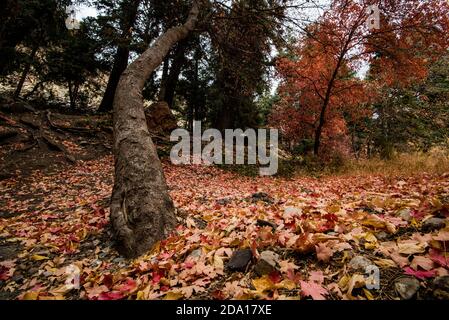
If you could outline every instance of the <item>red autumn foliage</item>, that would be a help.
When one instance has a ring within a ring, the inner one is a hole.
[[[299,43],[287,54],[277,60],[277,70],[282,80],[279,90],[281,100],[273,110],[270,120],[272,125],[279,128],[284,138],[293,146],[303,139],[314,139],[314,153],[318,154],[322,144],[328,152],[336,149],[342,152],[348,152],[347,120],[355,121],[369,114],[364,106],[375,98],[379,88],[386,86],[406,85],[426,78],[429,64],[447,51],[449,43],[447,35],[449,31],[449,4],[444,0],[422,2],[418,0],[404,1],[372,1],[334,0],[331,6],[316,23],[308,28],[305,36],[299,39]],[[369,15],[367,8],[371,5],[378,5],[380,12],[380,29],[370,29],[367,23]],[[370,67],[370,80],[363,80],[355,76],[357,71],[367,63]]]

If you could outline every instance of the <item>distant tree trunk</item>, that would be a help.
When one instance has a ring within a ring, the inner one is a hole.
[[[24,84],[31,68],[32,62],[33,61],[38,49],[38,46],[35,46],[32,50],[32,51],[28,59],[28,61],[26,61],[25,66],[18,84],[14,94],[14,99],[18,99],[22,90]]]
[[[348,46],[352,40],[352,37],[355,31],[358,24],[354,24],[354,25],[346,40],[346,41],[339,55],[335,68],[329,81],[327,87],[325,96],[321,110],[320,114],[318,127],[315,131],[314,151],[314,155],[318,156],[321,143],[321,138],[322,132],[325,122],[325,117],[326,111],[330,101],[332,91],[339,72],[341,65],[342,67],[343,60],[348,50]]]
[[[176,88],[181,70],[186,61],[185,57],[185,53],[187,46],[187,40],[185,39],[178,43],[178,45],[175,51],[174,55],[169,72],[167,72],[163,81],[159,95],[159,101],[164,101],[168,103],[170,110],[173,106],[174,97]]]
[[[163,101],[163,99],[165,96],[166,82],[168,81],[168,77],[170,64],[170,60],[169,55],[167,55],[164,60],[163,62],[161,79],[159,93],[157,98],[159,101]]]
[[[173,203],[169,195],[162,167],[147,127],[143,104],[142,91],[146,81],[152,73],[162,62],[173,45],[185,38],[195,27],[199,13],[199,0],[194,0],[193,5],[188,18],[184,25],[171,28],[157,39],[154,44],[126,69],[120,79],[114,101],[114,141],[113,150],[115,158],[115,181],[111,201],[111,223],[116,236],[117,246],[120,253],[128,257],[136,257],[148,251],[154,244],[165,236],[174,226],[176,222]]]
[[[31,91],[24,95],[23,99],[27,100],[28,99],[41,87],[47,82],[46,80],[42,80],[42,81],[37,82],[34,86]]]
[[[74,104],[73,89],[72,84],[70,80],[68,82],[68,88],[69,98],[70,106],[72,109]]]
[[[218,112],[218,116],[216,119],[215,124],[215,128],[219,130],[219,131],[223,133],[227,129],[232,129],[234,128],[233,119],[233,112],[231,107],[231,103],[227,103],[230,99],[225,98],[225,102],[222,107]]]
[[[76,107],[76,102],[78,98],[79,88],[80,85],[75,81],[73,82],[69,80],[68,83],[69,97],[70,103],[70,107],[71,109],[75,109]]]
[[[128,65],[129,53],[130,53],[129,46],[131,41],[132,29],[135,23],[139,5],[142,0],[134,0],[132,1],[126,0],[123,4],[123,14],[124,16],[121,25],[122,33],[114,60],[113,67],[111,71],[106,89],[99,107],[98,111],[105,112],[112,110],[114,97],[121,75]]]

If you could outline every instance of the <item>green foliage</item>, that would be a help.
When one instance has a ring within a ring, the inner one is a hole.
[[[449,57],[445,56],[433,64],[430,69],[428,78],[423,82],[404,87],[392,87],[384,89],[378,102],[371,106],[373,116],[365,118],[363,122],[353,123],[349,126],[351,133],[354,138],[353,144],[355,153],[362,153],[362,149],[367,148],[366,152],[369,156],[378,155],[383,159],[392,159],[396,152],[427,151],[433,146],[446,143],[449,138],[449,109],[448,105],[449,93]]]

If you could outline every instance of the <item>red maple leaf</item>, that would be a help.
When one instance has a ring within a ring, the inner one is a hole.
[[[315,300],[326,300],[325,296],[328,292],[326,289],[317,283],[316,282],[300,281],[301,289],[301,294],[304,296],[309,296],[311,297]]]
[[[430,278],[435,276],[436,275],[436,271],[435,270],[423,271],[422,270],[416,271],[414,270],[410,267],[406,267],[403,269],[405,274],[414,276],[419,279],[424,280],[427,278]]]
[[[113,291],[111,292],[105,292],[100,294],[98,298],[98,300],[119,300],[124,298],[124,296],[121,292]]]

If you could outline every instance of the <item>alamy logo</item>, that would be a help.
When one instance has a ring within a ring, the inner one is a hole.
[[[224,142],[224,164],[245,164],[245,157],[247,164],[259,164],[266,167],[259,168],[260,175],[273,175],[277,173],[278,165],[278,129],[258,129],[257,132],[253,129],[248,129],[244,131],[241,129],[226,129]],[[193,134],[192,139],[188,130],[182,129],[177,129],[172,132],[170,138],[172,142],[181,140],[171,149],[170,158],[173,164],[223,164],[223,140],[221,132],[216,129],[207,129],[202,134],[200,121],[194,121],[193,126]],[[204,147],[202,142],[209,142]],[[269,131],[269,140],[267,140],[267,134]]]
[[[367,12],[369,15],[367,21],[367,25],[369,30],[378,29],[380,29],[380,11],[378,5],[371,5],[367,7]]]
[[[374,265],[370,265],[365,268],[365,280],[366,288],[369,290],[376,289],[374,290],[379,290],[380,288],[380,271],[378,267]]]
[[[65,282],[65,286],[67,290],[78,289],[80,288],[80,275],[81,271],[78,266],[72,264],[68,266],[67,266],[65,270],[67,277]]]
[[[80,29],[80,24],[79,20],[76,19],[76,8],[73,6],[69,6],[66,8],[66,12],[68,15],[67,19],[65,20],[65,24],[67,28],[67,29],[72,30],[76,29],[74,30]]]

